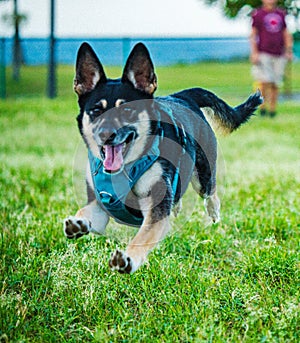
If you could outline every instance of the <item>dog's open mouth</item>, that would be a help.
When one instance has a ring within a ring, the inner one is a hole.
[[[126,139],[123,143],[115,145],[104,145],[100,150],[101,156],[103,160],[103,165],[106,171],[112,173],[118,172],[123,167],[124,163],[124,159],[126,155],[129,150],[131,142],[133,141],[135,137],[135,133],[131,133]]]

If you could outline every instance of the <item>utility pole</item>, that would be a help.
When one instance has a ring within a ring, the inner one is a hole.
[[[1,38],[0,43],[0,98],[5,99],[6,97],[6,73],[5,54],[5,38]]]
[[[50,0],[50,27],[49,48],[49,55],[48,76],[48,81],[47,94],[50,99],[55,98],[57,94],[56,93],[56,71],[55,50],[55,33],[54,35],[55,29],[55,0]]]
[[[14,39],[13,48],[13,78],[15,81],[19,81],[20,75],[20,68],[22,61],[21,45],[20,40],[20,21],[21,19],[19,15],[18,8],[18,1],[14,0],[14,8],[13,17],[15,29]]]

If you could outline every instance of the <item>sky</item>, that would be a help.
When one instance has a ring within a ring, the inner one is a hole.
[[[204,4],[204,0],[76,0],[56,0],[56,22],[55,33],[57,37],[92,37],[157,36],[163,37],[194,36],[200,37],[215,36],[248,36],[250,29],[250,20],[246,15],[234,20],[226,19],[219,7],[210,7]],[[19,12],[27,15],[28,21],[21,29],[22,37],[44,37],[49,35],[49,18],[50,0],[19,0]],[[0,2],[0,17],[5,13],[12,13],[12,1]],[[12,30],[1,21],[0,26],[0,36],[12,36]]]

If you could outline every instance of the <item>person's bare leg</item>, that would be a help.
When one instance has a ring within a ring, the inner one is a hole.
[[[264,99],[264,101],[260,107],[260,111],[261,115],[266,115],[267,107],[269,103],[269,83],[263,82],[261,82],[260,88],[262,95]]]
[[[270,86],[270,96],[269,100],[270,102],[270,106],[269,110],[270,112],[270,116],[272,116],[272,117],[276,115],[276,111],[278,98],[278,93],[279,93],[277,85],[274,83],[273,82]]]

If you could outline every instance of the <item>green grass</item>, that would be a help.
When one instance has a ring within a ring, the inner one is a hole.
[[[43,97],[42,74],[43,68],[25,68],[22,73],[23,80],[18,85],[9,80],[9,99],[0,103],[1,146],[0,189],[1,222],[0,251],[1,255],[0,278],[0,342],[256,342],[300,342],[300,282],[299,278],[300,224],[300,174],[299,103],[291,101],[280,103],[278,116],[274,119],[256,117],[238,131],[227,137],[220,137],[220,190],[222,205],[222,222],[213,226],[206,226],[202,219],[203,205],[190,190],[185,200],[189,207],[174,223],[174,230],[149,257],[149,262],[134,274],[129,276],[112,273],[107,266],[110,254],[117,246],[124,247],[123,236],[121,242],[112,232],[106,237],[85,237],[75,242],[67,241],[62,232],[62,218],[74,213],[82,203],[77,184],[81,176],[73,174],[73,163],[80,140],[75,121],[77,110],[76,98],[72,93],[73,67],[60,67],[58,76],[60,97],[52,101]],[[157,69],[161,94],[196,85],[212,89],[234,106],[252,90],[248,63],[211,64],[188,65]],[[118,75],[120,68],[109,68],[109,74]],[[127,237],[129,231],[118,228],[119,232]],[[300,82],[295,76],[294,86],[298,89]]]
[[[250,72],[250,65],[246,60],[233,63],[207,62],[189,65],[177,65],[170,67],[159,67],[155,69],[158,76],[158,89],[157,94],[169,94],[173,92],[193,86],[198,86],[211,89],[221,96],[240,98],[248,95],[252,87],[252,80]],[[41,94],[46,94],[47,68],[43,66],[32,67],[24,66],[21,71],[21,79],[18,83],[11,81],[11,69],[7,69],[7,92],[9,97],[14,98],[19,96],[26,97],[40,96]],[[64,97],[74,97],[72,89],[72,84],[74,76],[74,66],[58,66],[57,75],[57,91],[59,96]],[[291,73],[291,87],[293,92],[300,93],[300,63],[296,62],[292,64]],[[120,77],[122,71],[122,67],[107,67],[105,70],[108,76],[114,78]]]

